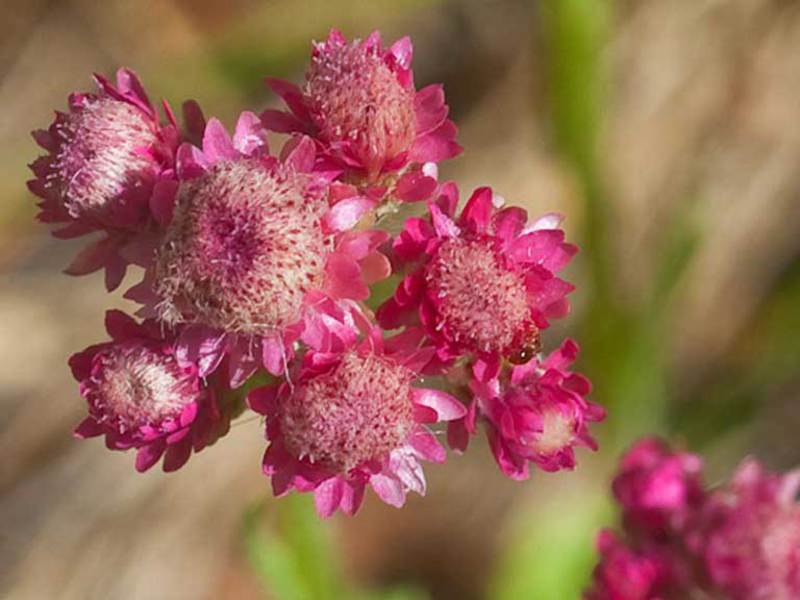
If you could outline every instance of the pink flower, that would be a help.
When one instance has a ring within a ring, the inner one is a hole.
[[[202,150],[184,143],[178,151],[178,171],[181,181],[175,211],[151,271],[142,284],[128,293],[169,324],[187,323],[178,343],[178,358],[198,364],[202,377],[212,372],[227,355],[231,386],[241,385],[261,364],[274,375],[283,373],[304,327],[304,321],[315,305],[309,298],[321,292],[337,299],[365,300],[369,294],[368,284],[388,276],[391,265],[376,249],[389,235],[378,231],[350,231],[374,205],[373,201],[360,196],[340,197],[340,190],[329,182],[335,173],[315,171],[316,157],[314,145],[308,138],[294,138],[286,147],[281,161],[268,154],[265,132],[255,114],[244,112],[239,119],[234,136],[230,137],[218,120],[212,118],[206,126]]]
[[[73,238],[97,231],[103,232],[104,236],[90,245],[79,254],[65,272],[74,275],[83,275],[104,268],[106,272],[106,285],[109,290],[116,288],[123,278],[128,264],[136,261],[126,255],[126,247],[138,236],[145,235],[158,226],[165,205],[171,204],[175,186],[172,173],[174,151],[178,141],[178,133],[174,122],[166,126],[160,124],[158,115],[135,74],[127,69],[119,69],[115,86],[100,75],[94,75],[99,89],[97,93],[73,93],[69,99],[69,113],[57,112],[50,129],[33,131],[33,138],[48,152],[30,165],[36,178],[28,182],[29,189],[41,199],[39,221],[67,225],[53,232],[57,238]]]
[[[661,440],[654,438],[644,438],[636,443],[622,458],[619,471],[613,482],[614,493],[622,508],[626,525],[633,531],[641,531],[650,536],[661,537],[677,534],[695,514],[705,500],[701,477],[702,463],[699,457],[693,454],[673,451]]]
[[[326,333],[319,338],[322,345],[308,351],[296,371],[283,384],[255,389],[248,397],[249,407],[267,417],[266,435],[270,443],[263,460],[264,473],[271,477],[274,494],[279,497],[293,489],[302,492],[314,491],[317,510],[321,516],[328,517],[338,509],[354,515],[362,501],[365,488],[368,483],[384,502],[398,507],[404,504],[407,491],[425,494],[425,481],[420,459],[443,463],[446,452],[426,426],[431,423],[459,418],[465,413],[463,405],[445,392],[412,386],[419,368],[430,358],[430,349],[419,348],[419,336],[405,334],[383,341],[379,329],[371,328],[361,340],[353,327],[344,327],[339,319],[332,318],[318,325]]]
[[[796,501],[800,486],[800,471],[796,470],[782,476],[766,472],[756,460],[747,460],[740,466],[730,484],[713,493],[703,514],[703,521],[707,528],[703,551],[705,565],[712,583],[733,600],[787,600],[800,598],[800,504]]]
[[[670,595],[666,593],[671,576],[672,567],[668,557],[655,550],[637,551],[628,547],[611,532],[605,529],[598,535],[597,546],[601,556],[600,563],[595,567],[593,587],[585,596],[585,600],[645,600],[688,599],[692,596]]]
[[[497,199],[489,188],[479,188],[473,193],[457,220],[454,215],[459,193],[453,183],[442,185],[438,200],[430,205],[430,219],[410,218],[394,242],[393,249],[397,266],[411,268],[394,295],[378,311],[377,318],[383,328],[392,329],[402,325],[420,323],[437,349],[436,364],[448,365],[460,356],[473,355],[493,362],[500,355],[522,363],[536,353],[540,329],[547,328],[550,318],[565,316],[570,308],[566,296],[574,287],[555,275],[566,265],[578,249],[564,241],[564,232],[558,228],[561,217],[549,214],[529,224],[525,210],[517,207],[497,208]]]
[[[383,48],[379,32],[374,32],[366,40],[349,42],[334,28],[325,42],[315,44],[303,89],[284,80],[268,79],[267,84],[284,100],[290,112],[267,110],[261,116],[266,127],[277,132],[301,132],[316,138],[328,157],[347,171],[362,177],[369,184],[382,183],[382,175],[401,171],[408,165],[434,163],[457,156],[462,148],[455,142],[456,126],[447,118],[448,110],[441,85],[430,85],[416,92],[411,68],[412,46],[408,37],[402,38],[388,48]],[[416,170],[398,188],[402,197],[404,189],[417,189],[417,184],[428,185],[434,182],[410,181],[421,177]]]
[[[202,381],[195,366],[180,364],[175,356],[174,339],[162,336],[160,326],[152,320],[139,324],[122,312],[113,310],[106,314],[106,327],[112,341],[92,346],[72,356],[69,362],[74,376],[80,383],[80,392],[89,405],[89,414],[75,430],[76,437],[85,438],[104,435],[108,448],[118,450],[137,449],[136,470],[143,471],[150,469],[164,455],[164,471],[177,471],[188,459],[192,451],[199,451],[227,432],[231,415],[229,410],[220,406],[216,392]]]
[[[591,384],[585,377],[567,370],[577,356],[578,346],[571,340],[566,340],[561,347],[543,360],[537,358],[523,365],[512,366],[510,375],[500,370],[499,363],[491,364],[479,361],[473,366],[474,378],[471,385],[475,398],[465,419],[450,424],[449,439],[452,446],[462,450],[466,447],[468,435],[475,432],[475,418],[482,415],[487,424],[487,435],[495,458],[501,470],[509,477],[519,480],[529,477],[528,463],[532,462],[545,471],[575,468],[574,447],[580,445],[594,450],[598,447],[588,431],[589,423],[601,421],[605,415],[603,408],[585,399],[591,390]]]

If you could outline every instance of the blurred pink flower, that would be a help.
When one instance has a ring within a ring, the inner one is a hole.
[[[621,461],[619,471],[613,482],[614,493],[622,509],[626,525],[633,530],[641,530],[652,536],[668,536],[680,531],[706,499],[701,477],[702,463],[698,456],[690,453],[673,451],[660,439],[649,437],[639,441],[625,453]]]
[[[106,327],[112,341],[92,346],[72,356],[69,362],[74,376],[80,383],[81,394],[88,403],[90,413],[75,430],[76,436],[83,438],[104,435],[108,448],[118,450],[137,449],[136,469],[144,472],[164,457],[163,470],[173,471],[181,467],[188,459],[192,451],[198,452],[228,431],[230,412],[220,408],[217,395],[200,377],[196,366],[180,364],[175,355],[174,339],[163,336],[160,325],[151,320],[138,325],[131,317],[113,309],[106,314]]]
[[[611,531],[605,530],[598,535],[597,548],[601,558],[594,571],[594,582],[592,588],[585,595],[585,600],[680,600],[689,600],[690,596],[676,596],[667,593],[671,577],[672,566],[668,556],[655,550],[645,551],[636,551],[624,544]]]
[[[703,513],[703,521],[707,528],[703,545],[703,557],[711,580],[715,586],[734,600],[787,600],[800,598],[800,505],[797,500],[800,483],[800,469],[781,476],[766,472],[758,462],[751,459],[741,465],[730,483],[712,494]]]
[[[442,85],[430,85],[416,92],[411,68],[412,46],[409,38],[404,37],[388,48],[383,47],[377,30],[364,40],[347,41],[338,30],[332,29],[326,42],[315,43],[303,88],[279,79],[267,79],[268,86],[286,102],[289,112],[266,110],[261,115],[266,128],[280,132],[300,132],[314,137],[330,160],[371,185],[382,184],[382,175],[401,171],[410,165],[434,163],[459,155],[461,148],[455,141],[457,129],[448,117]],[[400,199],[411,199],[411,191],[434,183],[421,181],[422,172],[413,169],[397,187]]]
[[[696,455],[673,451],[660,439],[646,438],[633,446],[622,458],[620,472],[614,480],[614,492],[622,507],[625,542],[619,542],[606,531],[598,537],[601,560],[595,572],[594,588],[586,595],[589,600],[654,598],[681,600],[685,598],[724,598],[734,600],[788,600],[800,597],[800,505],[796,500],[800,487],[800,470],[781,475],[766,472],[756,460],[748,459],[742,463],[731,481],[710,492],[703,490],[701,462]],[[641,595],[638,585],[628,588],[626,582],[638,582],[637,565],[647,566],[653,556],[660,560],[658,588],[641,587],[653,595]]]
[[[247,399],[251,408],[267,417],[266,434],[270,444],[264,456],[263,470],[271,478],[274,494],[280,496],[294,489],[301,492],[314,491],[317,510],[321,516],[328,517],[338,509],[352,515],[359,509],[367,483],[386,504],[398,507],[404,504],[407,492],[425,493],[426,485],[420,459],[443,463],[446,457],[445,450],[425,425],[463,417],[464,406],[445,392],[412,386],[420,367],[430,358],[430,349],[419,347],[419,336],[404,334],[384,340],[379,330],[363,323],[368,328],[362,338],[355,327],[345,326],[340,315],[332,313],[317,325],[321,331],[315,348],[308,351],[298,369],[283,383],[253,390]]]

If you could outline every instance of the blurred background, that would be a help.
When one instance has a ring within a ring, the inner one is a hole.
[[[754,454],[776,469],[800,464],[800,174],[800,4],[791,0],[266,0],[3,0],[0,21],[0,528],[0,597],[19,599],[262,599],[347,598],[576,599],[590,574],[598,528],[615,520],[607,486],[618,455],[638,434],[658,432],[704,456],[712,479],[725,477],[744,455]],[[578,469],[514,484],[500,475],[483,441],[441,466],[428,467],[428,498],[413,497],[400,512],[369,497],[359,516],[319,524],[305,498],[273,502],[258,464],[264,444],[260,422],[247,418],[210,451],[200,453],[179,473],[134,475],[132,456],[107,452],[99,441],[77,443],[70,435],[84,408],[65,363],[71,353],[103,338],[103,310],[125,302],[104,292],[100,275],[77,279],[60,275],[78,246],[52,240],[44,226],[34,223],[35,199],[25,191],[26,166],[38,153],[28,131],[47,125],[73,89],[90,89],[92,71],[110,74],[121,64],[137,69],[152,97],[165,97],[176,105],[189,96],[230,125],[238,112],[276,103],[260,81],[267,74],[300,80],[311,39],[322,39],[332,25],[361,38],[377,27],[388,41],[409,33],[414,40],[417,85],[442,81],[466,152],[442,169],[466,191],[483,184],[534,212],[563,211],[568,235],[583,248],[568,276],[577,285],[572,316],[545,332],[547,350],[569,334],[583,345],[581,367],[595,382],[594,400],[606,406],[611,416],[599,427],[600,453],[581,452]]]

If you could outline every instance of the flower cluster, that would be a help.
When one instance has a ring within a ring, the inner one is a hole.
[[[624,457],[612,488],[623,514],[623,537],[606,530],[597,537],[601,560],[596,568],[593,588],[586,595],[587,600],[681,600],[689,598],[745,600],[788,600],[800,597],[800,504],[796,501],[800,486],[800,472],[796,471],[783,475],[769,473],[754,459],[745,459],[729,482],[715,489],[705,489],[702,479],[702,463],[696,455],[673,451],[660,440],[649,438],[636,443]]]
[[[114,84],[96,75],[97,92],[70,95],[68,113],[58,113],[50,129],[32,134],[46,154],[33,162],[30,189],[41,198],[39,220],[59,224],[55,237],[94,236],[66,271],[81,276],[104,268],[108,291],[120,287],[131,265],[143,274],[124,294],[139,305],[137,320],[116,310],[106,314],[110,339],[73,356],[70,363],[90,413],[75,431],[78,437],[104,436],[109,449],[137,449],[136,469],[144,471],[163,459],[163,469],[170,472],[229,431],[231,421],[249,409],[263,416],[267,446],[262,465],[277,496],[293,490],[314,493],[319,514],[355,513],[368,486],[386,503],[401,507],[408,492],[426,492],[421,461],[443,462],[447,453],[436,434],[445,432],[453,450],[465,451],[471,436],[483,427],[500,469],[513,479],[527,478],[531,464],[548,471],[575,467],[575,446],[595,447],[588,425],[604,418],[602,409],[588,400],[589,380],[569,369],[579,349],[570,339],[546,357],[541,354],[541,336],[552,320],[566,316],[573,287],[558,275],[578,249],[566,241],[559,214],[533,219],[486,188],[475,190],[460,211],[457,185],[438,181],[438,164],[461,153],[441,85],[416,88],[412,70],[412,44],[406,37],[385,48],[378,33],[351,42],[333,30],[326,41],[314,44],[303,84],[268,78],[267,83],[286,105],[286,110],[243,111],[231,133],[215,118],[206,119],[195,101],[184,102],[181,123],[167,102],[153,106],[134,72],[121,68]],[[401,232],[393,236],[382,226],[386,214],[403,212],[411,202],[425,206],[424,216],[408,217]],[[266,132],[286,134],[280,152],[271,153]],[[389,296],[377,294],[389,281],[397,286]]]

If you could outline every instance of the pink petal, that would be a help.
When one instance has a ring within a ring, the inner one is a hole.
[[[442,212],[438,205],[430,203],[429,208],[431,215],[434,228],[438,237],[451,238],[457,237],[460,233],[460,228],[447,216]]]
[[[311,172],[314,167],[316,155],[316,146],[312,139],[306,136],[294,136],[285,144],[282,150],[281,157],[284,163],[289,166],[300,172]]]
[[[134,319],[125,313],[119,310],[108,310],[105,315],[105,329],[114,341],[124,341],[131,338],[142,337],[144,333],[142,329]]]
[[[111,256],[105,266],[105,270],[104,281],[106,289],[110,292],[116,289],[121,283],[127,271],[127,263],[116,253],[112,256]]]
[[[216,369],[225,354],[227,342],[225,332],[201,326],[190,326],[185,329],[180,336],[176,345],[176,357],[182,365],[196,365],[200,376],[205,377]]]
[[[566,370],[576,359],[580,349],[578,343],[568,337],[562,343],[560,347],[554,351],[543,361],[542,366],[545,369],[554,369],[560,371]]]
[[[519,236],[523,229],[527,220],[527,212],[522,208],[512,206],[499,211],[495,216],[493,220],[495,234],[502,239],[510,241]]]
[[[442,391],[425,388],[415,388],[412,392],[412,399],[414,403],[431,408],[436,411],[440,421],[449,421],[463,417],[467,412],[465,406],[453,396]]]
[[[424,497],[426,490],[426,482],[422,466],[414,455],[404,449],[392,452],[390,457],[389,468],[395,477],[399,479],[406,490],[414,491]]]
[[[402,483],[394,477],[381,473],[370,476],[370,483],[377,496],[385,503],[398,508],[403,506],[405,502],[405,493]]]
[[[187,462],[191,455],[191,441],[188,437],[177,444],[168,447],[164,456],[163,469],[164,472],[175,472]]]
[[[263,386],[252,390],[247,396],[247,404],[250,409],[262,415],[269,415],[274,411],[277,393],[278,389],[277,386]]]
[[[307,126],[293,114],[282,111],[271,109],[266,109],[261,113],[260,118],[263,125],[266,129],[279,133],[291,133],[300,132],[307,133]]]
[[[176,155],[176,170],[180,180],[188,180],[202,175],[211,163],[207,157],[196,147],[188,143],[184,143],[178,149]]]
[[[379,230],[368,230],[366,231],[350,231],[339,237],[336,249],[340,252],[347,254],[357,261],[365,258],[389,238],[388,232]]]
[[[408,154],[408,159],[412,162],[417,162],[421,163],[430,162],[440,162],[458,156],[463,150],[461,146],[453,140],[457,132],[455,126],[449,121],[445,121],[437,130],[417,138],[411,148]]]
[[[430,223],[426,220],[420,218],[412,217],[407,219],[403,230],[395,239],[392,247],[397,257],[405,261],[412,261],[418,258],[425,248],[429,239],[434,235],[434,230]]]
[[[274,78],[267,78],[265,81],[270,88],[278,95],[282,98],[293,114],[303,121],[308,121],[309,117],[308,112],[305,106],[302,93],[298,87],[294,84],[285,80]]]
[[[125,68],[120,68],[116,74],[117,86],[121,92],[128,96],[133,95],[139,102],[142,108],[152,113],[152,106],[142,84],[137,76],[132,70]]]
[[[208,159],[213,163],[223,160],[236,160],[240,155],[234,146],[232,141],[228,133],[220,121],[215,118],[211,118],[207,123],[203,138],[203,152]]]
[[[405,174],[397,181],[394,192],[395,196],[402,201],[411,202],[421,201],[427,199],[435,190],[437,186],[437,180],[419,171],[413,171]]]
[[[288,359],[287,355],[287,349],[280,339],[275,337],[264,337],[262,340],[262,362],[267,371],[274,375],[281,375],[284,373]]]
[[[343,512],[349,516],[353,516],[358,510],[363,500],[364,492],[364,483],[360,482],[345,482],[343,486],[343,492],[340,507]]]
[[[461,453],[467,449],[470,437],[462,420],[448,422],[447,435],[448,446],[455,451]]]
[[[546,229],[558,229],[564,219],[564,215],[559,213],[551,212],[543,215],[533,222],[525,227],[525,232],[528,233],[539,230]]]
[[[407,443],[426,460],[437,463],[441,463],[445,461],[446,457],[446,452],[444,448],[432,433],[423,427],[420,427],[410,435]]]
[[[101,425],[92,417],[87,417],[74,429],[74,436],[81,439],[85,439],[101,435],[104,431]]]
[[[534,263],[541,264],[550,258],[551,254],[556,251],[564,239],[564,232],[560,230],[538,230],[519,237],[513,241],[509,247],[509,254],[513,260],[529,264]]]
[[[328,257],[326,268],[327,279],[326,284],[326,289],[331,296],[338,298],[348,298],[356,300],[364,300],[369,297],[369,289],[361,279],[361,270],[357,262],[349,256],[335,251]]]
[[[321,483],[314,491],[315,505],[318,515],[323,518],[328,518],[334,514],[339,507],[342,499],[344,485],[340,477],[336,476],[328,479]]]
[[[488,436],[493,455],[500,469],[505,475],[514,480],[519,481],[526,480],[529,476],[529,470],[527,461],[521,457],[510,453],[503,444],[501,438],[495,431],[490,429]]]
[[[452,181],[443,183],[439,191],[439,195],[435,202],[444,214],[452,218],[455,213],[459,198],[459,190],[457,184]]]
[[[162,228],[167,226],[171,222],[175,203],[175,198],[178,187],[177,181],[171,180],[161,180],[156,183],[153,189],[153,193],[149,201],[150,210],[156,221]]]
[[[449,110],[445,104],[445,98],[443,86],[440,84],[432,84],[418,91],[415,97],[414,102],[417,121],[417,135],[424,135],[436,129],[443,123],[446,118]]]
[[[361,276],[364,282],[369,285],[387,278],[391,275],[392,271],[391,263],[386,256],[379,252],[374,252],[360,261],[361,271]]]
[[[195,100],[187,100],[182,105],[183,121],[187,136],[192,143],[200,143],[206,126],[206,121],[201,108]]]
[[[106,238],[92,243],[81,251],[64,271],[66,274],[76,276],[85,275],[91,273],[100,269],[115,255],[116,249],[113,243],[110,239]]]
[[[266,133],[258,116],[250,111],[243,111],[238,119],[233,139],[233,144],[234,148],[244,155],[251,156],[258,152],[266,153],[268,150]]]
[[[156,464],[163,454],[165,449],[165,445],[163,441],[159,441],[140,447],[136,456],[135,467],[138,472],[144,472],[151,468],[155,464]]]
[[[396,60],[398,65],[404,69],[410,69],[413,56],[413,48],[411,40],[408,36],[405,36],[398,40],[391,46],[389,50]]]
[[[459,219],[459,224],[467,227],[475,232],[484,233],[487,229],[494,211],[492,190],[487,187],[481,187],[474,191],[463,210]]]
[[[234,389],[240,387],[257,369],[259,365],[258,357],[255,355],[254,350],[248,340],[241,340],[237,343],[232,345],[229,352],[228,373],[230,387]]]
[[[363,196],[355,196],[337,202],[323,217],[323,224],[328,230],[339,232],[348,230],[355,226],[366,213],[374,208],[375,204],[372,200]]]

